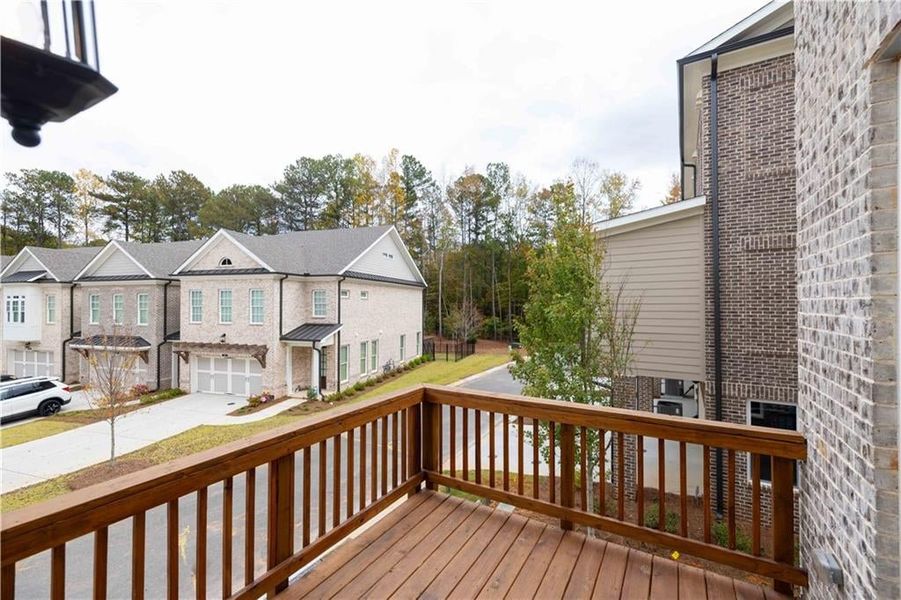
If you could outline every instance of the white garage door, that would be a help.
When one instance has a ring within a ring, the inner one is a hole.
[[[129,387],[140,384],[144,385],[148,385],[148,377],[147,364],[138,357],[130,360],[134,361],[127,375],[113,373],[115,379],[122,380],[125,386]],[[101,358],[98,364],[85,366],[89,372],[89,380],[92,385],[97,386],[103,385],[99,382],[109,381],[109,376],[105,370],[110,367],[108,358],[105,362]]]
[[[262,393],[262,368],[257,360],[248,358],[230,358],[198,356],[195,360],[195,391],[238,395],[243,396],[256,395]]]
[[[45,351],[19,350],[10,350],[8,354],[8,369],[9,373],[17,377],[38,376],[52,376],[54,373],[54,353]]]

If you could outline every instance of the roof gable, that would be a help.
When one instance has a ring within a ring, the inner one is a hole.
[[[425,281],[395,228],[392,227],[346,266],[341,270],[342,274],[349,271],[371,275],[375,275],[396,280],[425,284]]]
[[[253,238],[223,229],[221,229],[201,245],[175,268],[171,273],[176,274],[193,271],[216,272],[221,271],[227,274],[230,270],[261,269],[273,271],[269,266],[251,250],[244,245],[236,236]],[[226,258],[230,264],[225,265],[221,264]]]
[[[95,255],[101,251],[101,247],[80,247],[61,249],[46,248],[30,246],[23,248],[20,252],[2,271],[3,277],[21,271],[45,271],[48,277],[59,282],[71,282],[79,272]]]
[[[75,280],[80,280],[93,277],[104,278],[127,277],[141,276],[150,277],[150,273],[115,241],[110,241],[78,274]]]

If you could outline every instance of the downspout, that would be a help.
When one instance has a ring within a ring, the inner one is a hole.
[[[686,163],[684,149],[684,64],[677,60],[678,101],[679,137],[680,173],[680,184],[681,200],[687,199],[686,193],[685,172],[686,168],[692,169],[692,197],[697,196],[697,169],[696,164]]]
[[[167,329],[168,305],[168,288],[171,283],[171,280],[167,280],[164,284],[163,289],[163,330],[162,341],[157,345],[156,352],[156,388],[158,392],[161,386],[161,348],[166,343]]]
[[[714,331],[714,374],[715,420],[722,421],[723,417],[722,394],[722,356],[720,262],[718,196],[718,82],[717,78],[718,56],[715,52],[711,57],[710,90],[710,186],[711,208],[712,244],[713,325]],[[717,448],[715,457],[716,475],[717,513],[723,515],[723,456],[721,448]]]
[[[60,380],[65,382],[66,378],[66,346],[74,337],[74,290],[76,283],[70,283],[69,294],[69,337],[62,342],[61,349],[61,373]]]
[[[336,333],[337,339],[336,364],[336,371],[337,391],[341,392],[340,369],[341,334],[340,328]],[[341,323],[341,292],[342,282],[346,279],[343,276],[338,279],[337,286],[337,322],[339,326]],[[348,355],[348,372],[350,363]]]
[[[279,281],[279,340],[283,335],[283,282],[289,277],[286,273]]]

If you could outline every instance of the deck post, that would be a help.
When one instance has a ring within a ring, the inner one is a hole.
[[[573,508],[574,504],[575,447],[574,432],[574,426],[570,424],[562,424],[561,429],[560,478],[560,503],[563,508]],[[573,530],[573,522],[561,519],[560,524],[561,529],[566,530]],[[555,443],[552,438],[549,443]]]
[[[268,541],[267,564],[268,569],[273,569],[281,562],[293,555],[293,536],[294,532],[293,515],[294,469],[294,454],[292,453],[270,462],[268,466]],[[287,578],[274,586],[277,593],[287,588],[288,582]],[[229,556],[224,560],[231,560]]]
[[[442,405],[426,401],[424,397],[422,404],[422,422],[421,433],[422,455],[422,470],[441,473],[441,466],[439,462],[439,446],[441,437],[440,420]],[[432,482],[427,482],[426,488],[430,490],[437,490],[437,485]]]
[[[793,460],[774,456],[772,460],[772,477],[773,559],[777,562],[787,565],[793,565],[794,559],[793,471]],[[773,586],[776,591],[790,596],[793,592],[791,583],[776,579]]]
[[[407,410],[407,451],[408,477],[414,476],[422,471],[422,444],[421,409],[422,403],[410,406]],[[420,488],[418,486],[410,492],[410,495],[418,492]]]

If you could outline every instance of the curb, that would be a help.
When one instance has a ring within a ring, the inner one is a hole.
[[[512,360],[505,363],[459,380],[448,385],[453,387],[460,386],[473,380],[503,369],[509,368],[510,365],[514,364]]]

